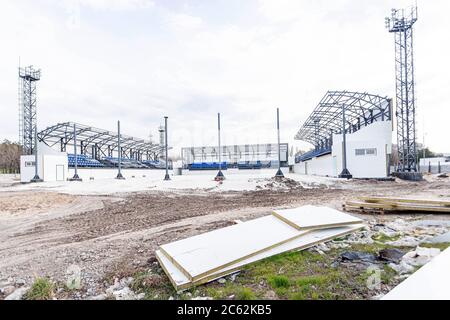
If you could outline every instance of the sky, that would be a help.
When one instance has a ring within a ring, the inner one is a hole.
[[[114,131],[120,118],[123,134],[158,140],[158,129],[165,115],[169,117],[169,143],[177,153],[181,147],[215,145],[217,140],[217,112],[222,114],[222,144],[276,143],[276,107],[280,108],[281,140],[304,150],[310,148],[309,144],[293,140],[294,136],[326,92],[330,90],[360,91],[391,97],[395,94],[394,38],[385,28],[385,18],[392,8],[403,8],[413,4],[410,0],[164,0],[3,0],[0,5],[0,139],[18,140],[18,65],[32,65],[43,70],[38,86],[38,128],[42,129],[60,122],[72,121]],[[415,28],[415,54],[417,97],[417,142],[423,142],[436,152],[450,153],[449,125],[450,115],[449,95],[450,81],[450,20],[446,18],[450,8],[449,0],[421,0],[419,4],[419,19]]]

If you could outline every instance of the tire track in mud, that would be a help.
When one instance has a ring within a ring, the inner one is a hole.
[[[319,201],[326,198],[335,197],[348,192],[344,190],[327,190],[304,189],[287,192],[277,192],[266,190],[240,193],[232,192],[205,195],[188,195],[152,193],[136,194],[126,197],[123,201],[112,203],[105,202],[105,207],[101,209],[72,215],[37,225],[27,234],[39,233],[58,232],[67,236],[60,238],[60,243],[79,242],[122,232],[132,232],[170,223],[178,220],[244,208],[269,207],[284,205],[305,200]]]

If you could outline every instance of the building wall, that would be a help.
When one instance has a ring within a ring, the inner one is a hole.
[[[420,159],[420,166],[427,167],[431,164],[433,166],[438,166],[440,162],[441,165],[450,165],[450,156],[449,158],[443,157],[436,157],[434,158],[430,158]]]
[[[78,168],[78,174],[81,179],[85,180],[89,180],[91,178],[96,179],[94,180],[115,178],[118,173],[118,168]],[[123,176],[127,179],[134,177],[132,176],[139,177],[146,176],[148,177],[154,175],[155,173],[159,174],[163,177],[166,170],[141,169],[122,169],[121,172]],[[69,177],[73,177],[75,170],[74,168],[69,168]],[[170,173],[172,172],[170,169]]]
[[[38,171],[39,177],[45,181],[65,181],[68,177],[68,164],[67,153],[63,152],[59,152],[54,150],[42,143],[38,143]],[[21,182],[26,183],[35,177],[35,155],[27,155],[25,156],[21,156]]]
[[[68,165],[67,156],[65,153],[61,155],[38,155],[38,173],[40,178],[46,182],[55,181],[65,181],[68,177]],[[21,182],[24,183],[30,182],[30,180],[34,178],[35,174],[35,155],[28,155],[26,156],[21,156]]]
[[[315,158],[309,161],[299,163],[294,166],[294,172],[297,173],[309,175],[329,176],[331,177],[338,176],[333,169],[333,155],[328,155],[317,158]]]
[[[384,178],[388,176],[389,156],[392,152],[392,122],[388,121],[380,121],[372,124],[354,133],[346,135],[347,155],[347,167],[354,178]],[[342,172],[343,164],[343,139],[342,135],[333,135],[333,140],[332,153],[333,154],[313,159],[297,165],[295,169],[300,173],[314,175],[337,177]],[[374,154],[368,154],[367,150],[376,150]],[[357,155],[357,149],[359,153],[364,149],[364,155]]]

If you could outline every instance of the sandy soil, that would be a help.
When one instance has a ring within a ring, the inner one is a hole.
[[[103,289],[105,275],[126,267],[145,267],[152,258],[158,245],[232,224],[235,219],[245,220],[269,214],[271,209],[294,207],[307,204],[323,205],[339,208],[345,200],[365,195],[395,196],[408,195],[437,198],[450,198],[450,181],[432,179],[421,183],[399,182],[353,181],[345,188],[304,188],[298,183],[290,181],[282,188],[273,185],[273,181],[266,181],[262,190],[213,192],[206,190],[152,191],[124,193],[105,196],[60,194],[56,192],[31,190],[0,192],[0,279],[22,279],[30,285],[35,276],[48,276],[57,281],[65,281],[67,269],[73,265],[79,266],[83,273],[83,283],[88,295],[94,295]],[[398,218],[395,216],[369,216],[362,218],[383,220]],[[427,219],[450,219],[449,215],[443,216],[426,215]]]

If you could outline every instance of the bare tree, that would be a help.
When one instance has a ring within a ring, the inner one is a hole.
[[[20,156],[22,152],[22,148],[18,143],[14,143],[4,139],[3,143],[0,143],[0,173],[15,173],[19,172],[20,168]]]

